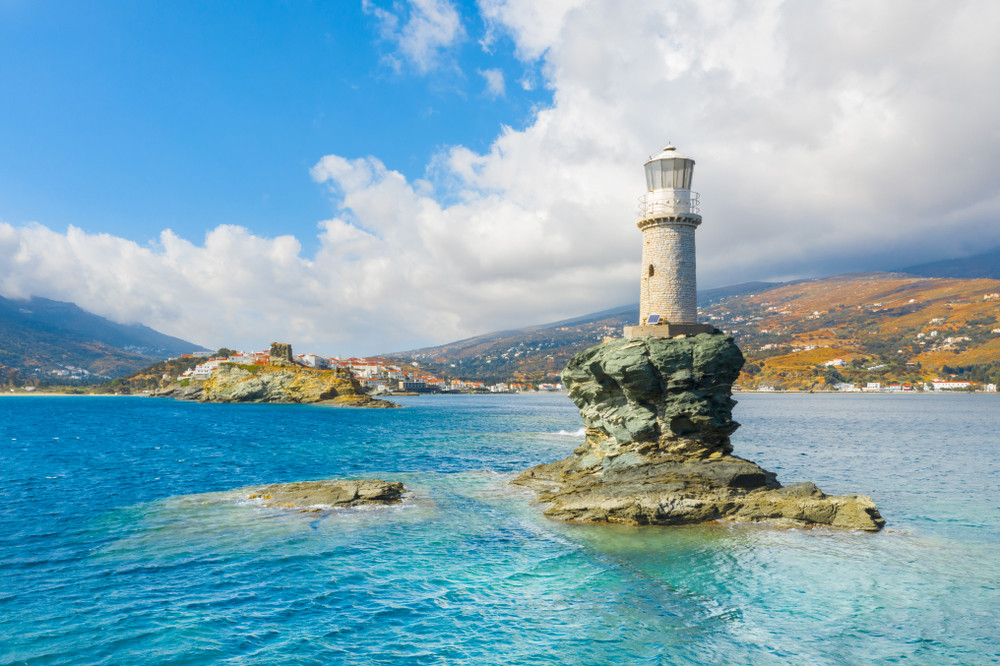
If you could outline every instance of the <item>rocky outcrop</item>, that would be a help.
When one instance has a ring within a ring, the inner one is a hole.
[[[344,481],[311,481],[248,487],[239,489],[238,494],[243,495],[246,499],[263,501],[265,506],[294,509],[310,512],[317,512],[333,508],[346,508],[367,505],[383,505],[400,503],[405,489],[403,483],[376,479],[364,479]]]
[[[329,370],[319,370],[297,366],[245,366],[223,363],[215,370],[210,379],[201,382],[191,381],[188,385],[174,384],[153,395],[205,402],[236,403],[240,402],[326,404],[365,407],[396,407],[395,403],[374,399],[364,393],[358,382],[348,370],[340,368]]]
[[[732,386],[745,360],[732,338],[719,334],[700,334],[692,337],[617,339],[591,348],[575,356],[561,375],[570,397],[580,410],[586,430],[586,442],[567,459],[529,469],[513,481],[537,491],[549,517],[563,520],[639,524],[682,524],[720,520],[763,521],[786,526],[825,525],[875,531],[885,524],[870,498],[859,495],[827,496],[809,482],[782,487],[773,473],[731,454],[730,436],[740,425],[732,420]]]

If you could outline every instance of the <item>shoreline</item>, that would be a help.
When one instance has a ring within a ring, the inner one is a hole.
[[[21,398],[44,397],[64,397],[68,398],[91,397],[125,398],[128,397],[151,397],[147,394],[131,394],[109,393],[70,393],[48,392],[34,391],[30,392],[21,391],[17,392],[0,392],[0,397]]]
[[[734,396],[747,394],[818,395],[930,395],[1000,395],[1000,392],[934,391],[898,391],[894,392],[884,391],[825,391],[821,390],[807,391],[777,390],[762,391],[742,390],[733,392]],[[27,392],[23,391],[11,392],[0,392],[0,398],[35,398],[48,397],[71,398],[91,397],[110,398],[144,398],[159,397],[146,393],[135,394],[113,393],[66,393],[37,391]],[[544,392],[498,393],[450,392],[421,393],[407,392],[396,393],[375,399],[390,399],[394,397],[409,397],[467,395],[505,395],[509,396],[532,395],[566,395],[566,391],[548,391]]]

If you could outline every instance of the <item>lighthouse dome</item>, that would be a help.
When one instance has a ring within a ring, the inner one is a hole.
[[[660,153],[652,157],[644,164],[648,191],[660,189],[679,189],[690,190],[695,161],[691,158],[678,153],[673,145],[666,145]]]

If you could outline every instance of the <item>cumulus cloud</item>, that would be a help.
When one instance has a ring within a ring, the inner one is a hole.
[[[369,353],[448,341],[490,330],[555,320],[637,300],[640,245],[634,206],[644,187],[641,163],[669,140],[696,159],[695,188],[702,193],[703,224],[698,231],[699,282],[706,287],[751,280],[888,267],[1000,245],[1000,198],[993,182],[1000,167],[1000,90],[995,85],[1000,65],[1000,45],[991,32],[1000,21],[1000,3],[970,0],[948,4],[902,2],[673,2],[634,0],[624,12],[618,0],[561,1],[481,0],[480,8],[491,29],[511,35],[520,58],[539,64],[554,99],[522,131],[504,127],[485,153],[451,145],[432,159],[424,180],[411,181],[373,157],[326,155],[312,168],[313,179],[328,186],[339,212],[319,225],[319,251],[307,258],[295,237],[261,238],[241,227],[219,226],[198,245],[166,231],[153,246],[71,229],[61,234],[42,226],[0,226],[0,292],[7,296],[35,294],[68,300],[120,320],[135,320],[209,344],[249,344],[264,332],[329,353]],[[401,50],[419,64],[454,37],[420,38]],[[418,34],[407,27],[423,9],[444,4],[417,2],[408,18],[380,16],[391,35]]]
[[[694,186],[701,191],[705,221],[698,233],[701,282],[707,286],[779,275],[803,275],[895,265],[893,261],[930,258],[1000,243],[996,198],[990,182],[1000,160],[1000,135],[995,128],[1000,96],[995,86],[1000,50],[989,29],[1000,16],[1000,5],[972,0],[943,7],[934,3],[883,2],[876,7],[859,1],[820,5],[798,2],[632,2],[624,12],[618,3],[595,1],[535,3],[524,0],[481,0],[482,11],[494,27],[512,35],[522,59],[541,59],[555,102],[527,130],[502,134],[477,169],[496,183],[504,169],[521,168],[502,188],[506,193],[560,186],[549,175],[568,169],[585,153],[604,170],[579,170],[577,188],[609,202],[620,194],[615,188],[641,189],[639,163],[669,139],[698,160]]]
[[[406,6],[394,3],[392,11],[377,5],[371,0],[363,0],[363,9],[377,19],[380,35],[383,39],[396,45],[402,58],[414,65],[422,73],[426,73],[437,65],[443,52],[463,39],[466,34],[457,10],[448,0],[409,0]],[[399,69],[399,58],[391,56],[389,62]]]
[[[495,98],[504,96],[506,91],[505,78],[502,70],[495,68],[479,70],[479,74],[485,79],[486,85],[486,94],[490,97]]]

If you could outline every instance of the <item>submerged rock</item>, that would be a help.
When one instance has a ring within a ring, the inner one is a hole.
[[[240,489],[241,494],[245,493],[247,499],[263,500],[266,506],[298,509],[310,511],[321,511],[325,508],[345,508],[366,505],[380,505],[400,503],[406,487],[400,482],[384,481],[377,479],[363,479],[343,481],[310,481],[249,487]]]
[[[575,356],[561,375],[569,395],[580,410],[586,430],[586,442],[567,459],[529,469],[513,481],[537,491],[549,517],[565,520],[638,524],[682,524],[724,519],[767,522],[789,526],[823,525],[877,531],[885,524],[871,499],[861,495],[827,496],[809,482],[783,487],[772,473],[731,453],[730,435],[740,426],[732,418],[731,388],[745,360],[737,346],[729,336],[706,333],[690,337],[618,339],[590,348]]]

